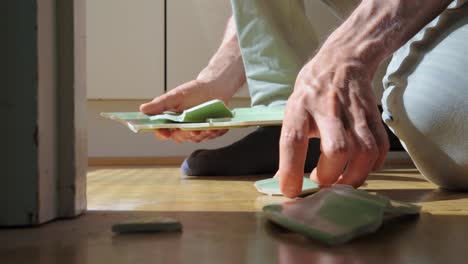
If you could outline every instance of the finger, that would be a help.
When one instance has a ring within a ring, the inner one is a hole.
[[[384,125],[380,111],[378,110],[376,98],[377,98],[373,92],[372,86],[371,88],[369,85],[368,90],[372,92],[371,94],[367,94],[368,96],[366,97],[367,105],[372,107],[368,111],[367,115],[369,116],[368,121],[370,129],[374,136],[377,146],[379,153],[377,158],[373,166],[372,170],[374,171],[380,169],[384,164],[390,147],[388,135]]]
[[[203,132],[200,130],[192,130],[194,131],[190,131],[190,135],[194,137],[198,136]]]
[[[170,136],[171,140],[172,140],[177,143],[181,143],[185,141],[186,141],[182,136],[180,132],[181,131],[173,131],[175,132],[171,133],[171,138]]]
[[[196,136],[194,136],[192,135],[192,131],[178,130],[179,131],[175,132],[177,137],[181,140],[181,141],[186,142],[194,140],[198,138],[202,138],[203,136],[202,132],[200,132],[200,134]]]
[[[229,130],[205,130],[207,131],[203,131],[203,133],[197,138],[200,140],[199,142],[210,140],[221,136],[225,134]]]
[[[193,143],[199,143],[205,140],[197,137],[191,137],[193,138],[189,138],[188,140],[185,140]]]
[[[183,101],[183,97],[181,93],[177,93],[172,91],[171,92],[155,98],[150,102],[142,104],[139,109],[142,113],[150,115],[160,114],[161,113],[168,110],[172,110],[179,111],[181,107],[180,107]]]
[[[169,138],[170,138],[171,134],[170,130],[166,129],[158,129],[154,131],[154,134],[158,139],[165,140]]]
[[[199,143],[203,141],[207,140],[207,139],[209,136],[210,135],[205,132],[207,131],[200,131],[200,134],[196,135],[197,136],[193,136],[191,135],[188,139],[188,141],[195,143]]]
[[[198,143],[218,137],[226,133],[229,130],[206,130],[186,131],[178,129],[177,130],[173,130],[171,136],[179,142],[189,142]]]
[[[225,135],[223,134],[227,133],[228,130],[226,129],[218,129],[214,130],[207,130],[207,133],[218,136],[221,135]]]
[[[157,132],[154,132],[154,136],[159,140],[166,140],[167,138],[160,136],[161,135]]]
[[[201,141],[205,141],[213,139],[221,136],[227,133],[228,130],[208,130],[203,133],[203,137]]]
[[[280,156],[279,169],[276,176],[278,176],[280,180],[280,187],[283,194],[290,198],[298,196],[301,192],[303,179],[305,159],[307,151],[310,114],[303,109],[295,107],[295,106],[290,99],[286,108],[284,118],[280,139]]]
[[[230,130],[227,129],[221,129],[223,130],[219,130],[211,131],[210,129],[209,133],[212,138],[223,136],[225,134]]]
[[[183,136],[187,139],[186,140],[196,143],[197,143],[201,142],[205,140],[212,135],[206,130],[198,130],[197,133],[190,133]]]
[[[322,185],[330,185],[336,182],[343,172],[349,158],[349,144],[344,125],[338,117],[329,117],[317,116],[316,121],[317,127],[320,133],[321,143],[321,154],[316,169],[314,169],[311,175],[311,180],[312,180]]]
[[[321,139],[320,141],[321,153],[316,169],[311,173],[310,179],[322,185],[329,185],[335,183],[342,173],[343,172],[349,158],[349,146],[347,138],[348,137],[345,126],[343,115],[341,100],[337,92],[332,89],[323,99],[320,111],[314,112],[314,116],[315,124]]]
[[[189,95],[188,91],[195,89],[198,89],[198,83],[194,81],[190,81],[192,82],[185,83],[172,90],[171,91],[153,99],[152,101],[141,105],[140,107],[140,111],[146,114],[151,115],[159,114],[165,111],[172,110],[178,112],[182,111],[197,104],[198,104],[204,101],[198,96]]]
[[[379,155],[379,151],[373,134],[370,130],[364,117],[359,112],[354,112],[355,116],[352,125],[353,151],[349,162],[341,178],[337,183],[351,185],[355,187],[358,187],[363,184],[369,173],[372,169]]]
[[[379,169],[382,168],[385,162],[390,146],[389,142],[388,135],[384,127],[384,125],[380,119],[380,115],[379,114],[377,120],[374,120],[374,134],[376,142],[379,152],[378,157],[372,169],[374,171]]]
[[[150,102],[140,105],[140,111],[146,114],[152,114],[150,115],[159,114],[168,110],[172,110],[178,112],[180,112],[186,109],[207,101],[210,99],[207,95],[205,90],[202,89],[203,87],[198,80],[194,80],[183,84],[179,86],[167,93],[154,99]]]
[[[218,135],[214,134],[211,133],[205,132],[198,137],[199,142],[205,141],[218,137],[216,136]]]

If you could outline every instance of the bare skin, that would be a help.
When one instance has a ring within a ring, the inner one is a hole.
[[[239,47],[234,20],[231,18],[228,23],[223,40],[219,48],[210,61],[207,67],[202,70],[195,80],[182,84],[169,92],[151,101],[140,106],[140,111],[146,114],[152,115],[161,113],[169,110],[179,112],[194,106],[213,99],[221,99],[227,104],[235,93],[246,81],[245,72]],[[161,140],[170,139],[178,143],[185,142],[200,142],[215,138],[225,134],[228,130],[183,131],[179,129],[173,130],[157,130],[154,135]]]
[[[344,23],[332,33],[314,58],[303,67],[296,80],[294,91],[287,103],[280,143],[280,165],[277,175],[280,179],[282,193],[288,197],[296,197],[301,191],[304,162],[309,138],[314,137],[321,138],[321,154],[318,165],[311,174],[311,179],[322,185],[329,185],[337,183],[359,186],[364,182],[370,171],[381,168],[389,148],[388,139],[383,127],[371,85],[371,81],[379,63],[401,46],[446,8],[451,0],[428,0],[424,1],[402,0],[364,0]]]
[[[280,178],[282,193],[288,197],[295,197],[300,193],[308,140],[313,137],[321,138],[321,154],[317,168],[311,173],[311,179],[322,185],[329,185],[337,183],[346,184],[358,187],[364,182],[370,171],[381,168],[389,148],[388,141],[371,87],[371,81],[380,62],[401,46],[447,7],[451,0],[364,0],[345,22],[332,33],[312,60],[305,65],[297,76],[294,91],[287,103],[280,142],[280,165],[277,174]],[[246,80],[234,24],[231,18],[222,45],[208,65],[195,80],[184,84],[140,107],[140,111],[149,114],[158,114],[167,110],[180,111],[209,100],[217,98],[227,102]],[[178,130],[161,130],[155,134],[160,139],[171,139],[177,142],[191,141],[198,142],[206,140],[222,135],[227,131],[186,132]]]

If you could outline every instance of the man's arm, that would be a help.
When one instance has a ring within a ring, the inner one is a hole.
[[[337,48],[348,48],[347,52],[376,67],[385,57],[389,56],[444,10],[453,0],[364,0],[343,24],[333,32],[324,44],[324,47],[330,46]]]
[[[364,0],[343,24],[331,34],[315,57],[303,67],[297,78],[294,91],[287,104],[280,143],[280,166],[277,174],[280,178],[282,191],[287,197],[296,197],[301,191],[304,162],[309,137],[320,137],[322,153],[317,166],[310,178],[323,185],[338,183],[360,186],[365,180],[369,172],[380,167],[384,162],[389,146],[387,136],[382,124],[376,101],[371,88],[371,81],[379,63],[401,46],[446,8],[451,0]]]
[[[147,103],[140,105],[140,111],[146,114],[154,115],[169,110],[180,112],[186,109],[213,99],[219,99],[228,102],[235,93],[243,84],[246,80],[242,58],[236,32],[236,27],[232,16],[228,22],[223,39],[222,43],[205,68],[199,74],[196,79],[183,84],[160,96]],[[177,142],[199,142],[207,140],[223,135],[228,130],[209,130],[189,131],[160,129],[155,132],[156,137],[163,140],[167,139],[171,139]]]
[[[208,64],[200,73],[196,79],[205,82],[211,82],[213,87],[217,87],[214,89],[222,89],[222,98],[217,95],[219,99],[230,99],[235,93],[246,81],[245,72],[238,40],[237,35],[237,31],[234,19],[231,15],[228,21],[222,42],[217,51],[210,60]]]

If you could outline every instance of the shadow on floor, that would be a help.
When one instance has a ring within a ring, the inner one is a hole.
[[[370,175],[368,179],[371,180],[390,181],[399,181],[418,182],[428,182],[427,180],[419,178],[411,177],[400,176],[396,174],[386,174],[384,175]]]
[[[416,203],[420,203],[438,201],[442,201],[463,199],[468,198],[468,192],[457,192],[449,191],[441,189],[388,189],[384,190],[376,189],[366,189],[366,191],[373,192],[387,197],[391,199],[405,202]]]
[[[182,176],[181,179],[184,180],[195,180],[225,181],[252,181],[252,182],[260,180],[274,177],[274,174],[262,174],[260,175],[251,175],[231,176]]]

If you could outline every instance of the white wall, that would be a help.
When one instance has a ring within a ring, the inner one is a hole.
[[[167,8],[167,80],[168,90],[172,89],[183,83],[191,80],[198,75],[201,69],[207,65],[209,60],[218,48],[222,40],[227,22],[232,13],[229,0],[215,1],[217,0],[169,0]],[[239,98],[249,97],[247,86],[245,84],[234,96]]]
[[[95,99],[140,99],[156,97],[164,92],[164,0],[86,0],[87,64],[87,86],[88,98]]]

